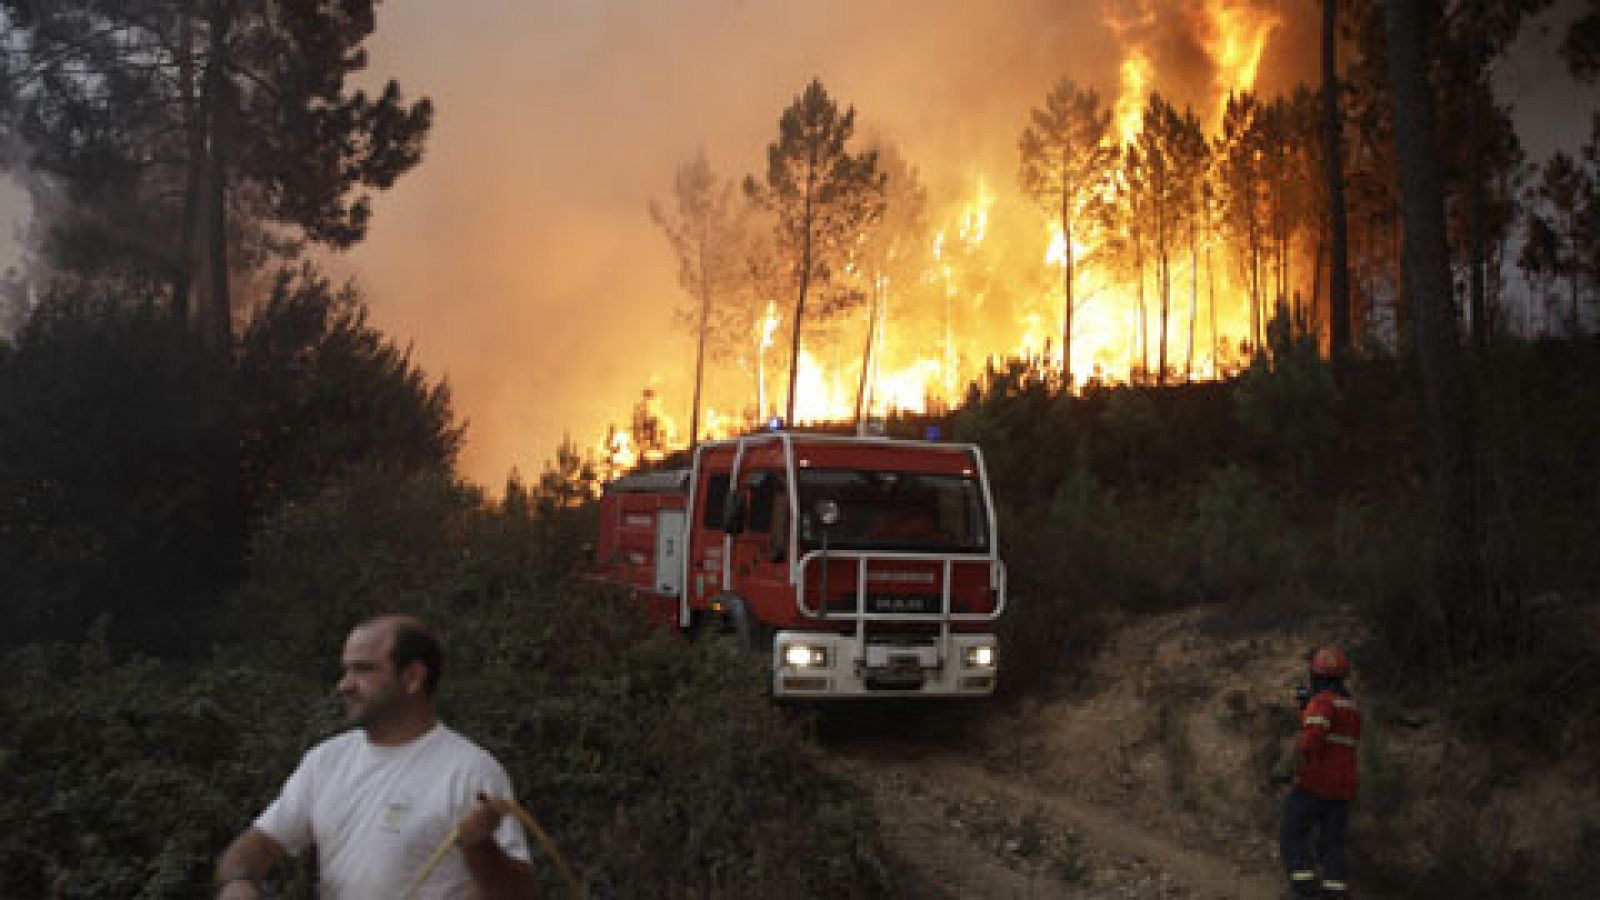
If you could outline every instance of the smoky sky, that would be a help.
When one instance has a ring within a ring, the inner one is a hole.
[[[372,45],[371,75],[399,80],[409,96],[431,96],[438,112],[423,164],[379,199],[370,238],[334,264],[365,287],[377,324],[406,344],[429,373],[447,378],[469,429],[462,461],[467,476],[495,487],[513,466],[534,477],[566,433],[584,447],[597,446],[608,422],[624,425],[643,388],[656,387],[673,417],[686,424],[693,344],[670,320],[681,294],[671,251],[645,210],[652,197],[670,204],[673,171],[703,148],[717,174],[734,179],[758,172],[781,112],[814,76],[858,115],[858,133],[893,143],[920,172],[934,200],[966,191],[980,177],[997,191],[1015,190],[1017,138],[1029,113],[1060,78],[1070,78],[1115,99],[1119,64],[1133,42],[1154,62],[1154,87],[1182,102],[1205,102],[1211,66],[1201,42],[1202,3],[1081,0],[543,0],[539,2],[386,0]],[[1279,19],[1263,61],[1260,89],[1314,76],[1317,5],[1288,1],[1229,5],[1272,10]]]

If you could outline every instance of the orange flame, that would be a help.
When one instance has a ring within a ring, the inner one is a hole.
[[[1140,47],[1132,47],[1120,66],[1120,89],[1115,108],[1115,120],[1120,138],[1125,143],[1131,143],[1141,130],[1144,106],[1153,78],[1153,66]]]
[[[955,404],[988,359],[1002,352],[1061,366],[1062,286],[1067,247],[1058,224],[1041,231],[1037,212],[1018,196],[1002,195],[980,174],[961,198],[935,208],[930,242],[898,260],[907,265],[894,280],[878,274],[867,287],[877,301],[828,324],[807,320],[796,385],[796,423],[851,420],[865,383],[865,414],[876,417]],[[1130,275],[1110,269],[1102,251],[1105,236],[1075,226],[1073,245],[1072,382],[1132,380],[1146,360],[1154,367],[1156,335],[1161,324],[1149,259],[1145,259],[1144,320],[1139,315],[1140,286]],[[1247,291],[1218,234],[1197,233],[1191,245],[1187,232],[1171,251],[1167,365],[1194,378],[1218,378],[1240,365],[1240,346],[1249,339]],[[1277,15],[1240,0],[1198,5],[1191,25],[1213,64],[1206,100],[1221,110],[1229,93],[1252,89],[1269,39],[1281,23]],[[1159,21],[1149,0],[1107,0],[1103,16],[1123,51],[1112,115],[1118,138],[1127,143],[1138,136],[1150,91],[1166,89],[1150,51]],[[781,295],[770,299],[750,336],[756,368],[756,404],[750,407],[747,380],[740,396],[711,397],[702,416],[702,434],[718,438],[757,425],[786,390],[788,347],[776,338],[793,300]],[[638,460],[642,453],[628,432],[617,432],[609,458]],[[1221,117],[1206,123],[1214,131]]]
[[[1212,124],[1214,129],[1220,125],[1229,94],[1249,91],[1255,83],[1261,58],[1271,34],[1282,22],[1276,15],[1249,5],[1236,2],[1213,2],[1205,5],[1211,27],[1205,38],[1205,45],[1215,67],[1214,87],[1217,103]]]

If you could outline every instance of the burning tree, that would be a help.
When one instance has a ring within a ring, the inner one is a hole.
[[[1140,180],[1143,192],[1141,206],[1146,212],[1154,256],[1159,304],[1159,345],[1156,378],[1158,384],[1164,384],[1169,369],[1168,356],[1173,258],[1180,248],[1187,230],[1191,252],[1195,244],[1192,226],[1197,215],[1201,184],[1206,168],[1206,143],[1197,118],[1191,109],[1181,114],[1158,94],[1152,93],[1146,108],[1137,142],[1146,177]]]
[[[1034,109],[1019,141],[1021,160],[1019,179],[1022,189],[1053,215],[1061,236],[1063,261],[1062,376],[1070,382],[1074,302],[1075,236],[1086,207],[1104,197],[1118,154],[1110,138],[1111,114],[1094,89],[1082,89],[1068,79],[1062,79],[1047,97],[1044,107]]]
[[[816,78],[779,117],[779,138],[768,146],[768,169],[763,182],[747,176],[744,189],[753,202],[774,215],[775,249],[783,269],[792,274],[796,297],[791,340],[789,387],[784,421],[793,423],[799,370],[801,336],[810,289],[833,287],[866,229],[879,219],[884,209],[885,176],[879,171],[876,152],[851,153],[845,148],[854,131],[855,109],[849,106],[843,113]]]
[[[735,183],[717,178],[702,150],[694,160],[679,167],[674,185],[676,208],[670,213],[653,200],[649,206],[651,217],[662,228],[679,261],[679,282],[693,302],[678,311],[678,319],[688,325],[696,339],[695,373],[689,437],[691,448],[699,439],[705,364],[708,355],[721,356],[739,345],[755,326],[748,307],[732,303],[746,278],[746,214]]]
[[[867,323],[855,409],[855,421],[858,426],[871,409],[875,370],[881,362],[891,298],[899,282],[914,283],[925,271],[921,249],[928,245],[927,192],[915,168],[909,165],[894,147],[890,146],[879,151],[885,182],[885,211],[878,227],[872,229],[861,249],[857,270],[868,297]]]
[[[1219,176],[1222,224],[1235,247],[1248,286],[1250,317],[1248,343],[1258,353],[1264,334],[1261,288],[1265,235],[1262,212],[1265,206],[1262,144],[1265,140],[1258,103],[1252,93],[1231,95],[1227,102],[1215,153],[1219,158]]]

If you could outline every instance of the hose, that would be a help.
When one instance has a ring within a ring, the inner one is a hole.
[[[550,858],[573,898],[583,898],[585,893],[557,849],[553,841],[529,812],[514,799],[506,800],[510,811],[534,836],[546,855]],[[448,832],[404,894],[405,900],[413,900],[420,888],[458,839],[460,827],[458,823]]]

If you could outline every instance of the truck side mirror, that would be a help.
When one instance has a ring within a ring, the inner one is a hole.
[[[740,535],[744,530],[746,507],[742,494],[737,491],[730,491],[724,502],[723,515],[723,530],[727,535]]]

